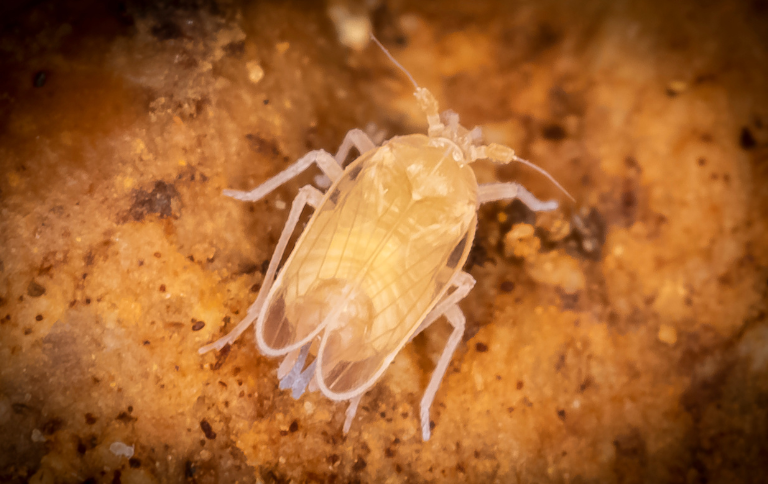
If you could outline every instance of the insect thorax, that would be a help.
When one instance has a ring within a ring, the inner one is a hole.
[[[439,202],[448,211],[453,211],[458,218],[460,213],[475,212],[477,207],[477,183],[472,169],[463,162],[460,149],[448,139],[437,139],[417,134],[394,138],[377,151],[371,162],[393,172],[389,181],[400,182],[399,189],[410,192],[410,198],[417,202],[425,198],[432,198]],[[400,194],[407,200],[407,194]]]

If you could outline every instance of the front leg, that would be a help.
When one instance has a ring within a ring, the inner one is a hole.
[[[545,202],[538,199],[520,184],[511,182],[509,183],[491,183],[478,186],[478,203],[481,204],[495,201],[504,200],[518,199],[534,212],[551,211],[558,208],[558,202],[553,200]]]
[[[373,149],[376,145],[366,133],[359,129],[351,129],[346,135],[339,149],[334,157],[339,166],[343,166],[344,162],[353,146],[362,154]]]
[[[257,201],[270,193],[280,186],[294,178],[310,167],[313,163],[317,164],[324,174],[334,182],[342,176],[343,170],[335,158],[325,151],[321,150],[316,150],[308,153],[286,169],[252,190],[247,192],[243,191],[227,189],[223,190],[224,195],[243,201]]]

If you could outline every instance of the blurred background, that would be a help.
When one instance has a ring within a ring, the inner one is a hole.
[[[403,1],[247,2],[206,0],[57,2],[12,0],[0,5],[0,468],[0,481],[17,483],[292,482],[656,482],[695,483],[766,482],[768,451],[768,1],[739,1]],[[220,195],[224,188],[251,189],[313,148],[335,152],[347,130],[360,127],[383,139],[427,129],[407,80],[368,39],[373,32],[406,68],[469,128],[481,126],[486,141],[504,143],[552,174],[577,200],[572,203],[541,175],[519,165],[474,164],[479,183],[518,180],[539,198],[560,200],[557,213],[534,214],[518,203],[494,203],[480,208],[478,233],[466,268],[479,282],[463,305],[468,327],[432,405],[432,439],[422,443],[417,407],[451,327],[437,323],[401,352],[379,383],[364,397],[349,435],[341,434],[345,407],[313,392],[297,400],[277,388],[277,362],[259,354],[250,331],[225,351],[199,356],[197,349],[231,330],[254,300],[294,195],[319,172],[311,170],[258,203],[245,204]]]

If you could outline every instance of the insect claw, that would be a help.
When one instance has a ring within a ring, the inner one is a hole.
[[[420,415],[422,428],[422,433],[423,441],[428,441],[431,436],[431,431],[430,427],[431,425],[429,417],[429,408],[423,408]]]
[[[555,200],[551,200],[549,201],[543,202],[540,206],[539,211],[551,211],[555,210],[559,207],[559,203]]]

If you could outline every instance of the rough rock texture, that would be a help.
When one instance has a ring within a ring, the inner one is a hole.
[[[768,452],[768,7],[764,1],[647,2],[370,2],[366,4],[171,0],[162,2],[10,2],[0,8],[0,312],[0,481],[7,482],[632,482],[766,482]],[[277,388],[276,361],[259,355],[250,331],[227,351],[199,356],[196,349],[232,328],[255,298],[293,195],[317,173],[308,173],[258,203],[246,204],[221,196],[222,188],[252,188],[312,148],[335,150],[347,130],[373,123],[388,136],[425,130],[409,83],[378,50],[351,41],[369,25],[410,72],[467,126],[481,125],[488,141],[504,142],[554,175],[578,200],[572,205],[541,176],[519,166],[476,165],[480,182],[518,179],[541,198],[558,197],[563,203],[559,213],[535,216],[516,203],[484,206],[468,269],[479,282],[462,306],[468,317],[467,334],[445,377],[432,410],[433,438],[425,444],[418,430],[418,402],[450,328],[442,322],[409,344],[364,400],[348,436],[341,433],[345,407],[314,393],[297,400]]]

